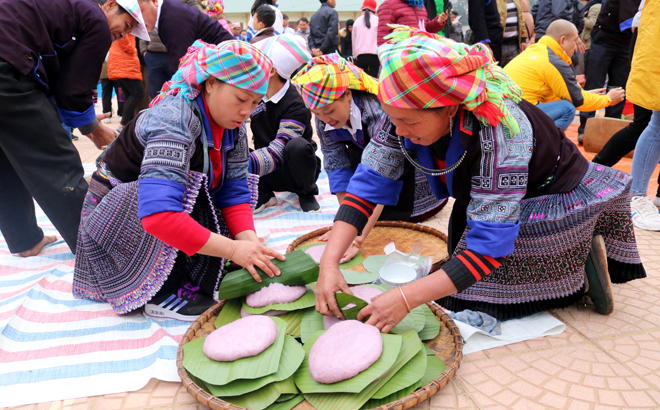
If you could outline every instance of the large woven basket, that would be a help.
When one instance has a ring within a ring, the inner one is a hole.
[[[445,362],[446,370],[436,379],[427,385],[422,387],[413,393],[388,404],[377,408],[379,410],[401,410],[408,409],[428,399],[449,383],[458,370],[462,356],[463,340],[458,328],[447,314],[434,303],[429,303],[430,307],[441,324],[439,336],[427,343],[432,350]],[[177,353],[177,363],[178,373],[187,391],[201,403],[214,410],[245,410],[245,408],[236,406],[220,399],[210,394],[194,383],[183,366],[183,345],[200,337],[206,336],[215,330],[214,324],[218,314],[222,308],[224,301],[209,309],[194,322],[184,335],[179,345]],[[293,410],[311,410],[315,409],[306,400],[295,406]]]
[[[447,238],[443,233],[433,228],[412,223],[383,221],[378,222],[363,245],[361,251],[364,258],[373,255],[384,254],[383,247],[393,241],[400,251],[409,252],[413,244],[420,239],[424,244],[423,256],[433,256],[434,260],[432,271],[439,269],[449,258],[447,251]],[[433,302],[428,304],[441,324],[439,335],[426,344],[445,362],[446,369],[438,378],[409,395],[376,409],[380,410],[401,410],[408,409],[428,399],[449,383],[458,370],[462,356],[463,339],[457,327],[449,316]],[[206,336],[215,330],[215,320],[225,302],[221,302],[207,311],[194,322],[182,338],[177,353],[177,366],[179,375],[188,392],[201,403],[214,410],[246,410],[222,400],[210,394],[194,383],[183,366],[183,345],[200,337]],[[311,232],[294,240],[288,248],[287,253],[291,252],[301,246],[319,243],[318,238],[331,228],[327,227]],[[306,401],[302,401],[293,410],[314,410],[313,406]],[[350,269],[365,271],[360,265]]]
[[[393,241],[401,252],[409,252],[414,244],[420,239],[424,245],[422,256],[433,256],[432,272],[437,270],[450,259],[447,250],[447,238],[445,234],[436,229],[426,226],[407,222],[389,221],[379,221],[374,227],[363,244],[360,252],[365,259],[372,255],[384,255],[384,246]],[[332,228],[330,226],[313,231],[294,240],[287,249],[287,253],[291,252],[302,246],[322,243],[317,239]],[[361,265],[350,269],[352,270],[366,271]]]

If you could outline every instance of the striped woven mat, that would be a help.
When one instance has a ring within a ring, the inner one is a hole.
[[[108,304],[74,298],[71,293],[73,275],[74,257],[63,239],[47,247],[37,257],[21,258],[10,254],[4,238],[0,234],[0,407],[20,405],[139,390],[152,378],[168,381],[179,381],[175,363],[177,345],[190,324],[173,320],[155,320],[144,316],[141,312],[120,316],[114,313]],[[283,253],[291,241],[300,235],[331,224],[338,207],[337,199],[330,194],[327,176],[323,171],[318,180],[322,210],[318,213],[301,213],[296,194],[278,193],[279,203],[254,217],[257,228],[267,228],[272,232],[267,246]],[[46,235],[58,235],[56,231],[37,205],[38,221]],[[85,164],[86,175],[93,173],[94,164]]]

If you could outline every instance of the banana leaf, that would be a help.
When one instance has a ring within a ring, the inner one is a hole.
[[[222,280],[218,293],[218,300],[226,300],[241,297],[255,292],[273,283],[279,283],[292,286],[299,285],[305,285],[318,281],[319,267],[309,255],[302,251],[295,251],[286,255],[286,259],[284,262],[273,258],[272,262],[283,274],[270,278],[258,267],[255,269],[263,281],[257,283],[246,269],[241,269],[228,273]]]
[[[399,391],[411,386],[420,381],[424,375],[427,365],[427,357],[426,352],[422,347],[422,342],[420,341],[418,353],[395,374],[371,399],[382,399],[392,395]]]
[[[362,409],[371,409],[376,408],[380,406],[386,405],[402,398],[412,393],[420,387],[422,386],[421,380],[413,385],[396,392],[391,395],[386,397],[382,399],[371,399],[366,402],[362,407]]]
[[[329,394],[317,393],[303,394],[310,404],[318,410],[358,410],[404,366],[409,361],[419,352],[421,340],[413,330],[402,334],[402,345],[395,362],[391,369],[383,377],[369,385],[365,389],[358,393],[337,393]]]
[[[365,270],[372,273],[379,274],[380,270],[385,263],[387,255],[372,255],[367,257],[362,264]]]
[[[357,319],[358,314],[362,308],[366,307],[368,304],[366,301],[350,294],[341,292],[337,292],[335,295],[338,306],[342,311],[346,319]],[[344,310],[343,308],[351,303],[357,306]]]
[[[262,314],[270,310],[293,311],[307,308],[315,305],[315,297],[313,289],[307,286],[307,292],[295,301],[287,303],[273,304],[258,308],[252,307],[247,304],[244,299],[242,303],[243,308],[250,314]]]
[[[269,406],[266,410],[291,410],[297,405],[305,399],[302,395],[286,395],[284,394],[279,397],[277,402]],[[287,397],[289,396],[293,396],[287,400],[279,401],[282,397]]]
[[[277,317],[283,320],[287,323],[287,328],[286,332],[287,334],[296,338],[299,338],[301,334],[301,325],[303,317],[305,313],[308,309],[303,309],[290,312],[279,315]],[[312,307],[311,310],[315,310]]]
[[[305,310],[300,327],[300,337],[303,343],[306,343],[309,338],[316,333],[324,330],[323,316],[314,309]]]
[[[288,401],[292,399],[297,396],[299,395],[295,394],[290,394],[286,393],[288,394],[281,394],[279,398],[276,400],[276,404],[277,403]]]
[[[305,350],[305,359],[300,367],[294,375],[295,382],[299,389],[304,393],[359,393],[371,383],[387,372],[395,362],[402,343],[402,337],[398,335],[382,335],[383,341],[383,351],[379,359],[367,369],[350,379],[330,384],[323,384],[314,380],[309,370],[309,353],[313,345],[325,331],[315,333],[303,346]]]
[[[436,379],[446,370],[446,366],[443,360],[439,357],[424,343],[425,352],[427,356],[427,365],[425,373],[421,381],[422,386],[426,386],[432,381]]]
[[[379,274],[370,272],[362,272],[344,269],[340,269],[343,276],[348,285],[355,285],[371,283],[379,278]]]
[[[211,394],[218,397],[227,397],[243,395],[258,390],[263,386],[290,378],[300,366],[303,361],[305,356],[305,352],[301,345],[294,339],[290,336],[286,336],[279,366],[276,372],[261,378],[255,379],[239,379],[220,386],[207,383],[206,384]]]
[[[424,312],[425,323],[423,329],[419,333],[420,339],[425,340],[431,340],[435,338],[439,334],[440,330],[440,322],[435,315],[431,309],[428,305],[425,304],[420,306]]]
[[[238,379],[257,379],[275,373],[279,367],[285,341],[287,323],[273,316],[272,320],[276,323],[278,331],[277,337],[274,343],[262,352],[255,356],[243,358],[232,362],[219,362],[212,360],[205,355],[202,349],[206,337],[196,339],[185,344],[183,348],[184,352],[183,365],[189,373],[208,384],[219,385],[224,385]]]
[[[247,408],[251,410],[263,410],[274,404],[277,399],[283,394],[292,394],[299,393],[291,377],[283,381],[272,383],[263,387],[258,390],[239,396],[225,398],[221,396],[221,399],[229,402],[237,406]]]
[[[220,311],[214,323],[215,327],[217,329],[236,320],[241,318],[240,309],[242,305],[240,299],[231,299],[226,301],[223,307]]]

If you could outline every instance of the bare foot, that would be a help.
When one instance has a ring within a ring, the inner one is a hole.
[[[43,247],[55,242],[58,238],[55,236],[44,236],[42,240],[36,245],[32,249],[19,253],[19,256],[24,257],[36,256],[40,253]]]

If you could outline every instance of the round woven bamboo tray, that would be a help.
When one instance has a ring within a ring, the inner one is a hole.
[[[458,328],[449,316],[445,313],[434,303],[429,303],[430,307],[441,324],[439,335],[433,340],[426,342],[433,351],[445,362],[446,370],[436,379],[429,384],[420,388],[413,393],[388,404],[377,408],[379,410],[401,410],[408,409],[428,399],[435,394],[453,378],[459,367],[462,356],[463,340]],[[214,410],[245,410],[245,408],[236,406],[220,399],[210,394],[194,383],[183,366],[183,345],[200,337],[206,336],[215,330],[215,320],[225,302],[221,302],[209,309],[194,322],[184,335],[178,347],[176,363],[179,375],[188,392],[202,404]],[[293,410],[311,410],[315,409],[306,400],[295,406]]]
[[[439,269],[449,258],[447,251],[447,239],[445,234],[431,227],[404,222],[381,221],[377,223],[362,246],[361,253],[365,259],[371,255],[384,254],[383,247],[393,241],[399,250],[407,253],[414,243],[420,240],[424,243],[423,256],[433,256],[434,260],[432,271]],[[439,334],[436,338],[426,343],[446,365],[446,369],[438,378],[409,395],[376,409],[380,410],[403,410],[408,409],[428,399],[449,383],[458,370],[462,356],[463,340],[459,330],[450,317],[432,301],[429,305],[441,325]],[[206,336],[215,330],[215,321],[225,302],[221,302],[208,310],[195,321],[183,336],[177,352],[177,367],[179,375],[188,392],[201,403],[214,410],[245,410],[245,408],[233,405],[210,394],[197,385],[191,378],[183,366],[183,345],[198,338]],[[309,233],[294,240],[288,248],[287,253],[291,252],[301,246],[322,243],[317,239],[331,228],[327,227]],[[316,410],[305,400],[293,408],[295,410]],[[351,269],[365,272],[362,264]]]
[[[447,249],[447,238],[445,234],[436,229],[426,226],[407,222],[389,221],[379,221],[374,227],[363,244],[360,252],[365,259],[372,255],[384,255],[384,248],[389,242],[394,242],[400,252],[408,253],[416,241],[421,240],[424,245],[422,256],[433,256],[432,272],[437,270],[449,260]],[[324,243],[317,240],[320,236],[329,231],[331,226],[313,231],[294,240],[287,249],[287,253],[291,252],[302,246]],[[360,264],[350,270],[366,271]]]

